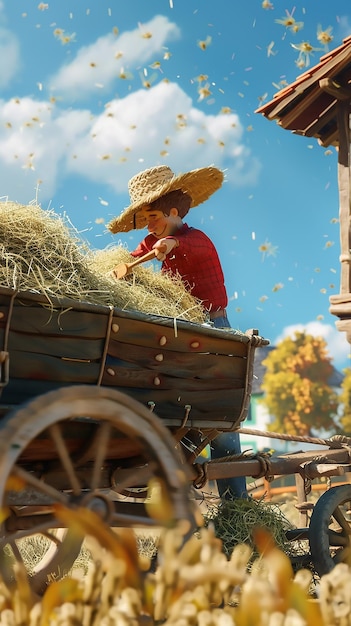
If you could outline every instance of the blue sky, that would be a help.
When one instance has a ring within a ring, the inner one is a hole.
[[[349,346],[344,335],[335,329],[336,318],[329,314],[329,296],[340,291],[337,159],[335,148],[321,148],[315,140],[296,136],[254,113],[258,106],[272,98],[276,91],[315,64],[328,49],[317,40],[318,29],[332,34],[329,50],[339,45],[351,32],[350,0],[307,0],[290,5],[281,1],[239,0],[77,0],[0,0],[0,195],[27,205],[36,197],[43,208],[49,207],[67,216],[95,249],[122,242],[133,250],[143,231],[114,236],[107,232],[106,223],[129,204],[127,186],[129,178],[142,169],[165,162],[177,173],[212,164],[225,170],[226,184],[204,204],[191,210],[186,222],[205,231],[215,243],[222,261],[230,303],[227,311],[233,328],[256,328],[274,344],[297,327],[325,337],[336,368],[349,366]],[[305,66],[298,65],[299,51],[292,46],[308,41],[314,49]],[[298,23],[296,32],[279,22],[290,16]]]

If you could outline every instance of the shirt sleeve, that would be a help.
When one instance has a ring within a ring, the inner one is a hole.
[[[157,240],[153,235],[149,235],[142,240],[131,254],[133,257],[138,258],[142,256],[152,249]]]

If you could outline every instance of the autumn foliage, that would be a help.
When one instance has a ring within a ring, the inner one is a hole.
[[[297,332],[294,338],[289,337],[280,342],[275,350],[270,353],[263,363],[266,368],[262,386],[265,396],[263,402],[274,419],[268,428],[273,431],[294,435],[305,436],[312,435],[313,431],[322,429],[331,430],[335,429],[334,419],[338,405],[338,397],[328,383],[333,371],[331,359],[328,355],[326,343],[323,338],[309,335],[303,332]]]

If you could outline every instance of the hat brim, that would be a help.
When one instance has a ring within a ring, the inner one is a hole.
[[[175,176],[169,181],[154,192],[145,196],[129,206],[118,216],[111,221],[107,226],[112,233],[125,232],[146,227],[144,223],[138,223],[134,216],[139,211],[159,198],[175,190],[181,190],[185,193],[189,194],[192,200],[190,209],[205,201],[216,191],[221,187],[224,177],[223,172],[217,168],[209,165],[208,167],[196,169],[186,173]]]

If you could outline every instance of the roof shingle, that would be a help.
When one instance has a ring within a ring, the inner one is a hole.
[[[258,108],[255,112],[261,114],[271,120],[276,120],[284,128],[297,134],[312,137],[316,137],[323,146],[338,145],[337,103],[341,100],[348,100],[351,104],[351,35],[343,40],[343,44],[321,57],[319,63],[302,74],[292,83],[276,93],[271,101]]]

